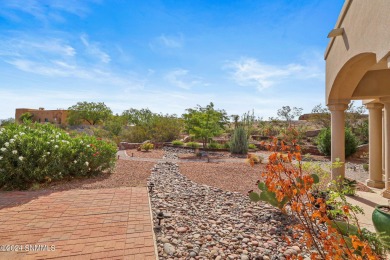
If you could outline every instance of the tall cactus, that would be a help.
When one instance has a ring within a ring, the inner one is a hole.
[[[248,141],[246,132],[242,126],[235,128],[231,141],[230,148],[230,152],[234,154],[247,154],[248,150]]]

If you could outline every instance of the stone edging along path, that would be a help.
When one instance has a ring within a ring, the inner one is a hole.
[[[251,203],[247,197],[239,193],[224,191],[220,189],[198,184],[181,175],[177,164],[169,160],[177,155],[167,152],[163,159],[169,159],[158,162],[152,170],[149,182],[153,182],[155,186],[153,191],[150,195],[152,206],[154,225],[158,223],[156,216],[160,211],[171,216],[162,221],[162,230],[156,233],[159,259],[284,259],[289,256],[300,254],[301,249],[298,243],[288,246],[282,236],[292,236],[291,230],[287,227],[292,223],[290,219],[271,206],[261,203]]]

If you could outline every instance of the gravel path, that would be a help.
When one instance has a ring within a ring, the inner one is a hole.
[[[180,173],[178,165],[172,162],[160,162],[154,166],[149,181],[154,183],[155,187],[151,197],[155,225],[157,225],[157,213],[161,211],[171,217],[163,220],[161,231],[156,233],[159,255],[160,259],[284,259],[288,256],[299,254],[300,248],[298,244],[288,246],[281,235],[291,235],[291,230],[287,227],[292,221],[271,206],[261,203],[251,203],[246,195],[236,192],[228,192],[221,189],[195,183]],[[175,156],[167,153],[168,159]]]

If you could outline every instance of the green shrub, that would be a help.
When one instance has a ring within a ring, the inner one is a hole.
[[[0,129],[0,188],[9,190],[12,189],[27,189],[38,183],[44,183],[56,180],[78,177],[88,177],[103,171],[112,169],[115,163],[116,154],[117,148],[113,143],[97,139],[92,136],[78,136],[74,138],[70,137],[66,132],[50,124],[34,124],[20,125],[12,124]]]
[[[324,128],[320,133],[316,139],[319,151],[328,156],[331,154],[331,132],[330,128]],[[356,152],[358,144],[358,142],[356,138],[352,132],[349,128],[345,128],[345,156],[347,157],[351,155]]]
[[[141,146],[141,149],[146,151],[150,151],[148,150],[154,149],[154,145],[152,143],[146,142],[147,143],[143,143]]]
[[[345,131],[345,153],[346,157],[347,157],[353,154],[357,151],[358,143],[358,141],[356,137],[352,132],[350,128],[346,128]]]
[[[199,143],[193,142],[189,142],[185,145],[188,147],[195,148],[199,148],[200,147]]]
[[[184,142],[183,142],[179,140],[174,140],[173,142],[172,140],[172,145],[176,146],[180,146],[184,145]]]
[[[330,128],[325,128],[321,130],[321,131],[318,135],[316,140],[317,144],[317,146],[320,152],[328,156],[329,155],[331,154],[331,132]]]
[[[223,144],[223,148],[228,149],[230,149],[230,142],[227,142]]]
[[[249,144],[248,147],[250,149],[257,149],[256,145],[254,144]]]
[[[368,172],[369,170],[369,164],[365,163],[364,165],[363,163],[363,169]]]
[[[127,125],[132,125],[131,127],[127,127],[125,131],[121,131],[120,135],[122,141],[137,143],[142,142],[145,140],[151,140],[154,142],[170,142],[174,140],[179,138],[183,125],[183,120],[179,118],[175,115],[168,115],[158,114],[154,113],[148,109],[142,109],[140,110],[132,108],[123,112],[122,117],[127,121]]]
[[[236,128],[233,134],[230,145],[230,152],[234,154],[247,154],[248,150],[248,142],[246,132],[243,127],[239,127],[237,128]]]
[[[207,148],[212,149],[217,149],[221,148],[221,145],[215,142],[210,142],[207,146]]]
[[[132,126],[128,127],[122,131],[120,137],[121,141],[123,141],[133,143],[141,143],[146,140],[151,140],[150,136],[147,132],[145,128],[140,126]]]

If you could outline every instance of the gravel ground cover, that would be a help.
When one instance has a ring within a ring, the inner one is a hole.
[[[153,162],[141,162],[125,160],[118,160],[116,166],[115,170],[112,174],[104,173],[96,177],[87,179],[75,179],[67,181],[63,181],[55,183],[52,183],[47,187],[44,189],[53,190],[83,189],[97,189],[104,188],[125,187],[147,186],[147,179],[150,175],[151,170],[155,163]]]
[[[179,162],[180,173],[195,182],[215,187],[228,191],[239,192],[245,195],[247,194],[249,190],[257,190],[256,182],[261,178],[261,174],[265,167],[265,164],[256,164],[253,168],[243,160],[240,162],[209,162],[211,163],[203,162]]]
[[[284,259],[288,256],[299,254],[301,250],[299,244],[288,245],[283,239],[282,235],[291,235],[291,230],[287,227],[292,221],[271,206],[261,203],[251,203],[246,195],[236,192],[231,192],[195,182],[180,174],[179,165],[171,162],[159,162],[152,171],[150,181],[156,186],[151,194],[151,199],[155,225],[157,225],[157,213],[161,211],[170,217],[163,220],[161,230],[156,232],[159,255],[160,259],[278,259]]]

